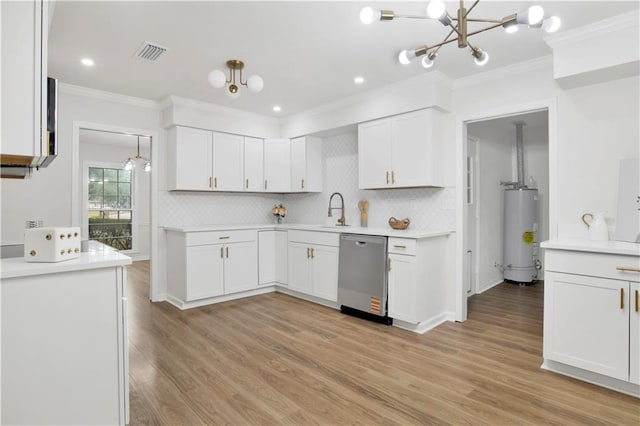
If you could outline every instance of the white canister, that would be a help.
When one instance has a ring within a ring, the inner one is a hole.
[[[605,212],[600,212],[586,213],[582,215],[582,220],[588,228],[589,234],[589,239],[593,241],[609,241],[608,227],[604,216]],[[587,220],[588,217],[591,220]]]

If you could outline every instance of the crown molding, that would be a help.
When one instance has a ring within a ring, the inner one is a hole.
[[[160,103],[152,100],[125,95],[105,91],[61,82],[58,85],[59,91],[63,93],[88,97],[105,101],[114,102],[138,107],[152,109],[160,109]]]
[[[453,88],[455,90],[478,85],[508,78],[518,74],[522,74],[528,72],[547,68],[552,69],[553,62],[552,55],[544,56],[506,66],[460,78],[454,81]]]
[[[169,95],[160,102],[159,101],[160,109],[165,109],[174,106],[221,114],[228,116],[244,118],[249,118],[277,124],[279,123],[279,118],[258,114],[220,105],[174,95]]]
[[[625,29],[639,26],[640,18],[640,11],[635,10],[587,25],[563,32],[545,37],[544,41],[552,48],[563,46],[569,44],[591,40],[595,38],[600,37],[605,34],[618,31]]]

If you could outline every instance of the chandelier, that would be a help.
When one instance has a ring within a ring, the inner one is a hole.
[[[242,71],[245,65],[243,61],[235,59],[226,61],[226,65],[229,70],[229,75],[228,79],[223,71],[216,69],[211,71],[208,76],[208,80],[211,85],[216,88],[221,88],[227,85],[225,92],[229,97],[234,99],[240,96],[239,88],[238,85],[243,85],[253,92],[259,92],[263,89],[264,83],[262,78],[257,75],[250,76],[246,81],[242,82]]]
[[[135,157],[129,157],[123,164],[123,169],[127,171],[131,171],[135,167],[136,161],[140,160],[144,160],[144,171],[148,173],[151,169],[151,160],[147,158],[140,155],[140,136],[137,136],[137,153]]]
[[[482,19],[469,17],[470,13],[481,0],[474,1],[467,11],[464,6],[464,0],[459,0],[459,8],[455,16],[449,15],[442,0],[432,0],[427,4],[426,15],[404,15],[396,14],[390,10],[377,10],[370,7],[366,7],[360,11],[360,18],[363,23],[369,24],[376,20],[387,21],[397,18],[424,19],[431,19],[439,21],[443,26],[450,28],[448,35],[441,42],[429,45],[425,45],[411,50],[404,50],[399,53],[398,60],[403,65],[408,65],[416,58],[422,56],[421,65],[426,68],[432,67],[441,47],[450,43],[457,42],[459,48],[469,48],[476,64],[482,66],[488,62],[489,54],[476,45],[470,43],[469,38],[474,35],[496,28],[501,27],[509,34],[518,31],[519,26],[526,26],[530,28],[542,28],[549,33],[557,31],[561,24],[561,20],[556,16],[545,17],[544,9],[539,5],[532,6],[520,13],[515,13],[499,19]],[[468,23],[480,23],[489,24],[484,27],[470,31],[468,27]]]

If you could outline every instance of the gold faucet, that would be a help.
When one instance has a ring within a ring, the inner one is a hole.
[[[339,226],[347,226],[345,217],[344,212],[344,200],[343,196],[339,192],[335,192],[330,196],[328,212],[328,217],[333,217],[332,212],[333,209],[341,209],[341,217],[338,219],[337,224]],[[332,207],[332,200],[334,196],[336,196],[337,194],[340,198],[341,202],[341,207]]]

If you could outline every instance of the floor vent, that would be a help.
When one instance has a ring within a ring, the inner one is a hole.
[[[167,48],[145,41],[141,45],[135,52],[133,56],[142,59],[150,61],[157,61],[167,50]]]

